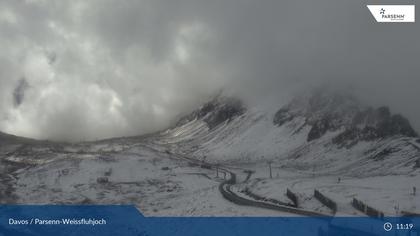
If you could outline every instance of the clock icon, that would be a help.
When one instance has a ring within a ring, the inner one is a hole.
[[[388,223],[385,223],[383,227],[385,231],[389,231],[392,230],[393,227],[391,223],[387,222]]]

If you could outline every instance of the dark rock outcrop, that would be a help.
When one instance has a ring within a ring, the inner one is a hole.
[[[233,98],[220,97],[216,97],[216,98],[202,106],[201,108],[195,111],[181,119],[177,124],[177,126],[182,125],[191,121],[195,119],[199,119],[203,120],[207,124],[210,129],[212,129],[225,122],[229,122],[234,119],[234,118],[243,114],[246,110],[241,101]]]
[[[319,138],[325,134],[330,128],[329,118],[323,118],[317,121],[313,124],[311,129],[308,134],[307,139],[308,142]]]
[[[294,117],[293,115],[288,112],[288,109],[284,108],[282,108],[275,114],[273,122],[276,125],[280,126],[287,122],[291,121]]]

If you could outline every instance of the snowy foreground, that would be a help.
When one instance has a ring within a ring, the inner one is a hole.
[[[241,107],[238,103],[219,99],[208,104],[183,119],[170,129],[146,136],[70,144],[38,141],[4,135],[0,135],[0,203],[42,204],[135,204],[145,215],[154,216],[268,216],[311,215],[334,215],[333,211],[313,196],[315,189],[337,203],[336,215],[351,216],[365,215],[351,205],[354,197],[388,216],[401,215],[407,212],[418,214],[420,210],[420,192],[414,193],[414,188],[420,189],[420,141],[403,116],[391,115],[387,109],[381,108],[376,110],[360,108],[353,102],[342,98],[318,97],[307,102],[294,102],[277,111],[265,112]],[[287,188],[297,196],[297,210],[288,211],[295,204],[286,194]],[[281,204],[275,207],[261,207],[261,204]],[[249,204],[237,204],[244,201]]]
[[[219,215],[234,216],[247,215],[272,216],[279,215],[279,212],[249,207],[239,207],[223,198],[218,190],[218,186],[223,179],[222,171],[218,179],[215,171],[193,166],[190,162],[167,153],[162,150],[153,149],[143,144],[127,145],[123,147],[117,144],[94,144],[83,146],[83,152],[77,147],[70,148],[68,153],[58,155],[60,159],[48,160],[36,166],[28,166],[15,172],[10,184],[13,184],[16,203],[54,204],[135,204],[145,215],[176,216],[207,216]],[[42,155],[51,151],[47,149],[43,149],[40,158],[32,161],[42,162]],[[31,152],[36,153],[35,149]]]
[[[83,147],[85,154],[75,147],[67,153],[59,155],[59,159],[47,160],[43,164],[34,166],[30,165],[15,172],[11,182],[15,189],[16,203],[51,204],[135,204],[145,215],[166,216],[281,216],[292,214],[283,212],[247,206],[240,206],[224,199],[218,189],[219,184],[223,181],[224,174],[221,170],[217,178],[216,171],[200,167],[176,155],[168,153],[163,148],[159,150],[154,145],[136,144],[123,146],[116,144],[92,144]],[[273,166],[273,179],[268,176],[268,165],[253,165],[254,172],[249,180],[245,181],[247,174],[243,171],[251,168],[249,164],[230,165],[226,166],[238,175],[239,183],[235,186],[238,190],[248,187],[251,191],[259,195],[287,202],[291,202],[285,195],[287,187],[298,193],[302,208],[330,214],[330,210],[313,197],[314,187],[339,203],[337,215],[364,215],[350,205],[352,198],[357,197],[389,215],[395,215],[395,205],[401,210],[417,211],[420,207],[420,196],[412,196],[412,186],[420,182],[420,175],[409,176],[405,175],[383,176],[360,178],[332,175],[322,175]],[[337,182],[340,176],[341,182]]]
[[[388,216],[400,215],[402,211],[420,212],[420,195],[414,196],[412,187],[420,184],[420,175],[403,175],[381,176],[359,178],[350,176],[324,175],[319,175],[315,173],[311,173],[292,170],[274,169],[276,176],[272,179],[263,176],[250,180],[248,183],[238,186],[239,190],[247,187],[255,194],[285,201],[290,201],[285,194],[287,188],[291,189],[297,194],[300,201],[300,207],[331,214],[331,210],[324,205],[314,197],[314,189],[318,190],[331,199],[337,202],[338,208],[336,215],[347,216],[363,216],[364,214],[352,207],[351,202],[353,198],[361,199],[369,205],[383,212]],[[267,166],[265,171],[260,172],[267,174]],[[340,177],[340,182],[337,181]]]

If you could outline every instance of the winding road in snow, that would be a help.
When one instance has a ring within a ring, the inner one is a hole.
[[[256,207],[273,210],[301,215],[310,216],[331,216],[329,215],[318,212],[310,211],[285,205],[274,204],[266,201],[257,200],[253,200],[248,198],[245,198],[237,194],[232,190],[232,186],[237,183],[236,179],[236,174],[228,170],[223,168],[222,171],[229,173],[230,178],[219,185],[219,190],[224,198],[238,205],[243,205]]]

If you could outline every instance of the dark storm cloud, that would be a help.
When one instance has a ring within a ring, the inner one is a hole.
[[[49,1],[45,0],[19,1],[2,1],[0,3],[0,91],[0,129],[17,134],[42,138],[78,140],[145,133],[165,127],[179,114],[195,107],[221,88],[243,96],[261,101],[267,99],[268,94],[281,94],[292,89],[326,83],[352,89],[368,102],[376,104],[389,104],[397,111],[407,116],[420,128],[420,113],[412,102],[417,100],[420,87],[418,60],[420,53],[420,29],[418,24],[376,24],[367,9],[365,1],[306,0],[302,1],[199,0],[87,1]],[[19,106],[13,106],[13,92],[23,76],[29,85]]]

